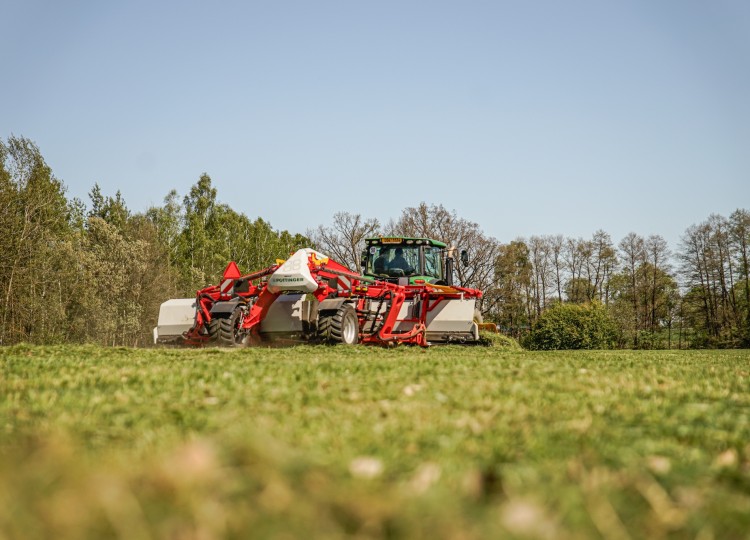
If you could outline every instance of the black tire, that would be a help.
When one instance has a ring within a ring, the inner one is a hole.
[[[244,333],[241,333],[239,327],[241,319],[242,309],[235,309],[229,317],[217,319],[218,323],[218,330],[216,334],[216,341],[219,346],[223,346],[234,347],[244,345],[247,337]]]
[[[210,344],[216,342],[218,339],[221,319],[217,318],[214,318],[209,321],[207,329],[208,329],[209,340]]]
[[[359,334],[359,323],[355,309],[350,305],[346,304],[341,306],[338,310],[326,310],[319,313],[318,324],[318,337],[322,342],[332,344],[341,343],[347,345],[353,345],[358,342]]]

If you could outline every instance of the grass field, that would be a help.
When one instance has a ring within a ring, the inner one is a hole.
[[[290,349],[214,350],[129,349],[18,346],[0,349],[0,539],[71,538],[457,538],[750,538],[750,351],[625,351],[535,353],[491,347],[394,348],[297,347]]]

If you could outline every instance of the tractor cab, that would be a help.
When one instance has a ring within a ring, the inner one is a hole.
[[[449,255],[449,249],[445,243],[435,240],[423,238],[383,237],[365,239],[366,248],[362,255],[362,264],[365,275],[382,279],[397,281],[401,278],[408,278],[409,283],[421,282],[447,285],[451,285],[453,259]],[[465,252],[462,252],[462,260],[466,259]]]

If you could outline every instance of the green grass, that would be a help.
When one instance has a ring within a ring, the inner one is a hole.
[[[535,353],[496,347],[371,348],[299,347],[290,349],[194,350],[19,346],[0,349],[0,539],[53,538],[462,538],[750,538],[750,351],[609,351]]]

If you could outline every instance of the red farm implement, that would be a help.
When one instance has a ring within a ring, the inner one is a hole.
[[[452,259],[442,243],[422,239],[383,239],[368,239],[368,250],[363,255],[364,275],[358,274],[312,249],[300,249],[287,260],[250,274],[242,275],[235,263],[228,264],[220,284],[199,290],[195,299],[175,299],[162,304],[158,325],[154,332],[156,342],[173,342],[196,346],[207,345],[255,345],[274,341],[353,344],[358,343],[387,345],[400,343],[427,346],[434,342],[473,343],[479,339],[475,317],[477,300],[483,294],[479,290],[451,285],[445,278],[444,266],[451,272]],[[377,274],[371,271],[377,255],[384,264],[384,273]],[[395,240],[401,240],[403,247],[397,246]]]

